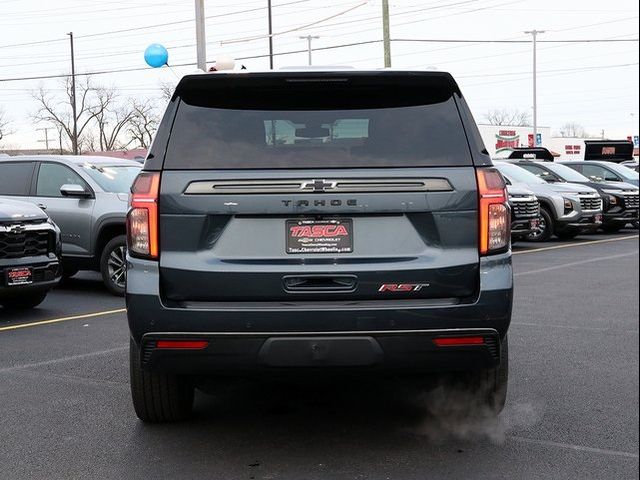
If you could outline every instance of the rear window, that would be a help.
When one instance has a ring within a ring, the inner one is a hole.
[[[183,92],[169,139],[164,169],[340,168],[449,166],[472,165],[472,160],[453,92],[442,87],[425,85],[420,89],[414,85],[406,88],[396,85],[352,85],[328,82],[314,85],[294,83],[258,89],[259,84],[251,85],[244,86]]]

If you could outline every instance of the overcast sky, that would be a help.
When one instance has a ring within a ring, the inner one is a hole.
[[[43,147],[36,141],[42,134],[28,117],[37,107],[28,93],[42,84],[46,88],[61,89],[60,79],[1,81],[10,78],[65,74],[69,73],[69,48],[67,32],[73,31],[76,38],[76,66],[78,73],[138,68],[142,70],[94,75],[95,83],[117,87],[123,96],[158,97],[158,83],[195,70],[195,59],[194,0],[0,0],[0,107],[11,121],[14,132],[3,144],[26,148]],[[390,0],[392,39],[529,40],[524,30],[546,30],[539,40],[638,39],[638,1],[626,0],[595,1],[591,0]],[[590,133],[599,134],[603,128],[608,137],[638,134],[638,42],[613,43],[540,43],[538,52],[539,88],[539,125],[557,129],[568,121],[582,123]],[[489,108],[532,110],[532,53],[531,44],[467,44],[396,41],[392,44],[393,68],[436,68],[454,73],[480,124]],[[373,43],[313,52],[314,65],[352,65],[359,68],[383,66],[382,38],[381,0],[272,0],[275,53],[304,50],[307,42],[298,38],[308,34],[321,36],[312,44],[318,48],[372,41]],[[268,52],[266,0],[205,0],[207,56],[212,62],[220,53],[237,57],[265,56]],[[194,66],[155,69],[145,68],[142,52],[152,42],[163,43],[169,50],[169,64],[177,65],[191,62]],[[306,65],[306,52],[276,56],[275,67]],[[267,57],[241,60],[250,69],[268,69]]]

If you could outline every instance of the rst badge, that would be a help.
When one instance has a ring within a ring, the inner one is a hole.
[[[386,292],[393,293],[399,293],[416,292],[429,287],[430,283],[403,283],[401,284],[391,283],[389,284],[383,284],[379,287],[378,292],[382,293]]]

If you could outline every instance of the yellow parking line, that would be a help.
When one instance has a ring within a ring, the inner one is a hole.
[[[0,327],[0,332],[14,330],[31,327],[63,322],[67,321],[84,319],[126,312],[125,308],[111,310],[78,315],[58,318],[14,325]]]
[[[552,250],[590,245],[613,242],[639,238],[639,235],[631,235],[629,236],[598,240],[583,242],[579,242],[568,244],[558,245],[528,250],[522,251],[513,252],[512,255],[518,255],[538,252]]]

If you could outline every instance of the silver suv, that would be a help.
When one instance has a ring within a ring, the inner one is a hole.
[[[540,219],[538,230],[527,237],[529,241],[547,241],[554,235],[564,240],[573,238],[581,233],[592,232],[598,229],[602,225],[603,217],[603,206],[601,197],[596,190],[588,186],[570,183],[554,184],[549,184],[534,174],[516,164],[504,162],[495,162],[495,166],[504,177],[509,185],[523,185],[533,192],[540,202]]]
[[[104,157],[39,155],[41,156],[0,157],[0,195],[9,196],[17,200],[29,201],[44,209],[62,231],[62,255],[63,275],[68,278],[81,270],[99,270],[107,289],[115,295],[123,295],[126,275],[124,262],[126,241],[125,228],[125,218],[129,190],[133,180],[140,170],[140,163]]]

